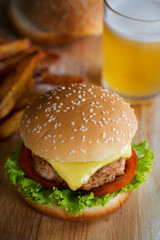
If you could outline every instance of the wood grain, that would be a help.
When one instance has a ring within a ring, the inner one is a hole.
[[[12,138],[8,139],[0,144],[0,231],[0,240],[17,240],[21,239],[26,240],[72,240],[123,240],[160,240],[160,180],[159,182],[160,173],[160,95],[150,103],[145,105],[135,106],[135,110],[138,120],[139,129],[134,140],[137,143],[145,137],[150,144],[155,154],[155,163],[153,172],[149,175],[146,183],[133,193],[128,203],[120,210],[111,216],[99,221],[79,223],[74,222],[62,221],[54,219],[41,215],[26,204],[17,192],[16,188],[10,184],[8,179],[5,178],[4,171],[4,165],[8,156],[10,151],[14,149],[19,137],[17,133]],[[68,73],[76,73],[84,76],[92,81],[97,83],[100,78],[101,56],[101,38],[87,38],[65,46],[56,48],[53,50],[60,54],[60,60],[57,64],[52,66],[53,72]],[[11,29],[3,25],[3,33],[5,30],[5,36],[12,35]],[[0,6],[0,13],[4,12]],[[0,0],[0,4],[5,2]],[[2,38],[2,30],[1,35]]]

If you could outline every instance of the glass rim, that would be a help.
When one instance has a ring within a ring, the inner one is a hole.
[[[153,23],[160,22],[160,19],[149,20],[147,19],[140,19],[128,16],[117,11],[113,8],[112,8],[108,2],[110,0],[104,0],[104,1],[106,5],[111,11],[120,16],[124,18],[129,19],[134,21],[143,22]]]

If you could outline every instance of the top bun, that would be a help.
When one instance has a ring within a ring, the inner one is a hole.
[[[44,94],[28,105],[23,115],[20,127],[21,136],[26,147],[30,149],[33,153],[45,159],[49,159],[54,161],[69,162],[79,162],[100,161],[117,153],[124,147],[131,142],[135,134],[137,127],[137,121],[133,109],[118,95],[100,87],[94,85],[82,84],[71,84],[73,85],[63,86]]]

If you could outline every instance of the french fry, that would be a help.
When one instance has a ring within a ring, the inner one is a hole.
[[[79,83],[83,81],[83,79],[79,76],[63,75],[56,75],[56,74],[44,71],[40,73],[40,79],[39,81],[44,83],[56,85],[66,85],[75,83]]]
[[[2,61],[0,61],[0,73],[1,75],[7,73],[12,70],[12,68],[25,56],[22,54],[17,54],[19,55],[15,55],[9,58],[5,59]]]
[[[24,57],[20,63],[16,68],[14,72],[13,71],[6,77],[1,86],[0,91],[0,119],[4,117],[11,111],[15,104],[17,100],[18,99],[19,99],[23,92],[29,79],[32,77],[33,71],[39,61],[45,57],[45,53],[42,51],[38,51],[40,52],[36,52]]]
[[[24,112],[24,109],[22,109],[18,111],[13,113],[8,117],[1,122],[0,127],[0,140],[3,140],[9,137],[19,130],[19,127],[22,116]]]
[[[7,58],[13,55],[15,55],[30,48],[31,45],[29,39],[23,39],[21,40],[17,40],[12,42],[8,42],[1,45],[0,46],[0,60]]]

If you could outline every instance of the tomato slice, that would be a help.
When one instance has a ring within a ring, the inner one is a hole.
[[[40,183],[43,186],[47,188],[51,188],[51,190],[54,186],[58,188],[59,189],[61,189],[62,188],[55,183],[55,182],[47,180],[43,178],[37,173],[35,172],[34,167],[34,162],[31,153],[32,152],[23,145],[20,152],[19,158],[19,162],[20,166],[28,178],[30,178],[36,182]]]
[[[114,181],[107,183],[101,186],[96,188],[91,188],[93,189],[86,191],[84,191],[81,193],[88,194],[92,192],[93,192],[95,196],[100,196],[108,194],[118,190],[125,186],[132,180],[136,173],[137,165],[137,156],[134,150],[132,148],[132,154],[131,158],[126,161],[125,169],[125,173],[122,175],[118,177],[116,177]]]
[[[132,180],[135,175],[137,167],[137,156],[134,150],[132,148],[132,154],[131,158],[126,161],[125,169],[125,173],[122,175],[118,177],[116,177],[114,181],[105,184],[101,186],[96,188],[92,188],[92,189],[87,191],[81,190],[81,193],[85,194],[89,194],[93,192],[95,196],[100,196],[108,194],[118,190],[125,186]],[[39,174],[34,171],[34,163],[33,159],[31,155],[31,151],[29,150],[23,145],[20,152],[19,159],[19,163],[22,169],[28,177],[44,186],[44,187],[52,189],[54,186],[59,189],[62,189],[63,187],[59,185],[52,181],[47,180],[38,175]]]

